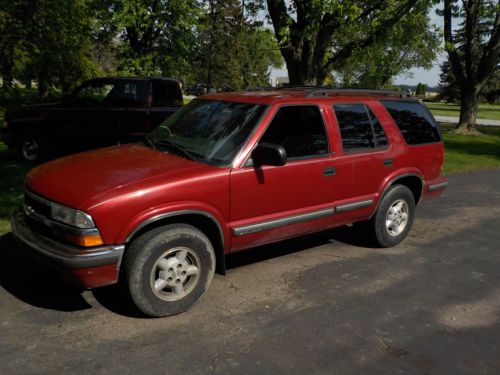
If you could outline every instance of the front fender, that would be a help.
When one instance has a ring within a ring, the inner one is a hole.
[[[195,202],[189,201],[159,206],[147,209],[130,218],[120,231],[116,239],[116,243],[128,243],[136,233],[146,226],[156,221],[171,217],[192,214],[204,216],[212,220],[218,226],[225,250],[229,248],[230,234],[230,229],[228,224],[224,217],[215,207],[203,202]]]

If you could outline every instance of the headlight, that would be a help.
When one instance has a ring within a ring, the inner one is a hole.
[[[79,228],[85,229],[94,228],[95,225],[91,217],[87,214],[83,212],[55,203],[51,202],[51,215],[52,219],[56,220],[65,224]]]

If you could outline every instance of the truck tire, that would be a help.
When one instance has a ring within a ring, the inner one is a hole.
[[[125,253],[123,261],[123,280],[133,302],[144,313],[152,317],[160,317],[169,316],[181,313],[189,309],[203,294],[208,288],[214,276],[216,263],[214,249],[209,239],[200,231],[192,226],[184,224],[173,224],[156,228],[142,235],[135,239]]]
[[[415,203],[413,195],[410,189],[402,185],[394,185],[387,191],[381,199],[380,203],[374,216],[368,223],[376,243],[382,247],[392,247],[397,245],[403,241],[407,236],[413,223],[415,214]]]
[[[39,135],[34,133],[35,134],[24,134],[21,138],[19,144],[18,151],[20,158],[24,161],[33,162],[37,162],[41,160],[44,155],[44,144],[42,139]]]

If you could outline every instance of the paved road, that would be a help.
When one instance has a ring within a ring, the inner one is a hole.
[[[444,116],[438,115],[433,116],[435,117],[436,121],[446,123],[451,123],[456,124],[459,122],[459,118],[457,117]],[[498,120],[486,119],[478,119],[480,118],[476,119],[476,123],[477,125],[490,126],[500,126],[500,121]]]
[[[290,241],[231,256],[229,262],[232,268],[226,277],[216,277],[210,290],[190,312],[174,317],[162,319],[145,319],[138,317],[120,302],[115,288],[81,292],[55,280],[38,267],[22,258],[9,234],[0,239],[0,374],[31,373],[264,374],[496,374],[500,373],[500,187],[500,169],[478,173],[452,176],[450,188],[442,199],[420,205],[412,235],[399,248],[379,250],[368,247],[352,229],[344,228],[299,240]]]

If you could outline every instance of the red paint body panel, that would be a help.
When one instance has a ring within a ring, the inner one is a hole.
[[[264,104],[271,107],[229,167],[221,168],[195,162],[136,145],[127,145],[88,152],[54,161],[41,166],[30,173],[26,180],[26,187],[48,199],[82,210],[92,216],[106,244],[123,244],[134,230],[149,220],[161,215],[179,211],[199,211],[207,213],[215,219],[223,232],[225,253],[321,230],[371,217],[384,190],[397,178],[408,174],[418,176],[424,183],[423,200],[440,195],[443,190],[429,191],[427,186],[447,181],[439,175],[445,157],[442,142],[416,146],[407,145],[388,111],[372,96],[344,96],[306,97],[302,91],[212,94],[201,97],[206,100],[223,100]],[[302,160],[290,160],[285,166],[256,168],[243,165],[281,105],[315,104],[320,106],[327,130],[330,154],[318,158]],[[382,125],[389,141],[386,149],[362,153],[344,153],[339,129],[332,107],[333,103],[363,103],[369,106]],[[232,231],[237,228],[344,205],[361,201],[374,201],[369,206],[328,216],[249,234],[236,236]],[[116,264],[114,274],[109,265],[101,269],[72,271],[87,285],[102,285],[117,278]],[[324,169],[335,167],[335,176],[324,176]],[[388,167],[383,164],[386,159],[393,160],[393,165]]]
[[[110,264],[102,266],[89,268],[73,269],[68,270],[62,273],[62,277],[72,283],[87,289],[99,287],[113,284],[118,282],[119,268],[117,264]]]

